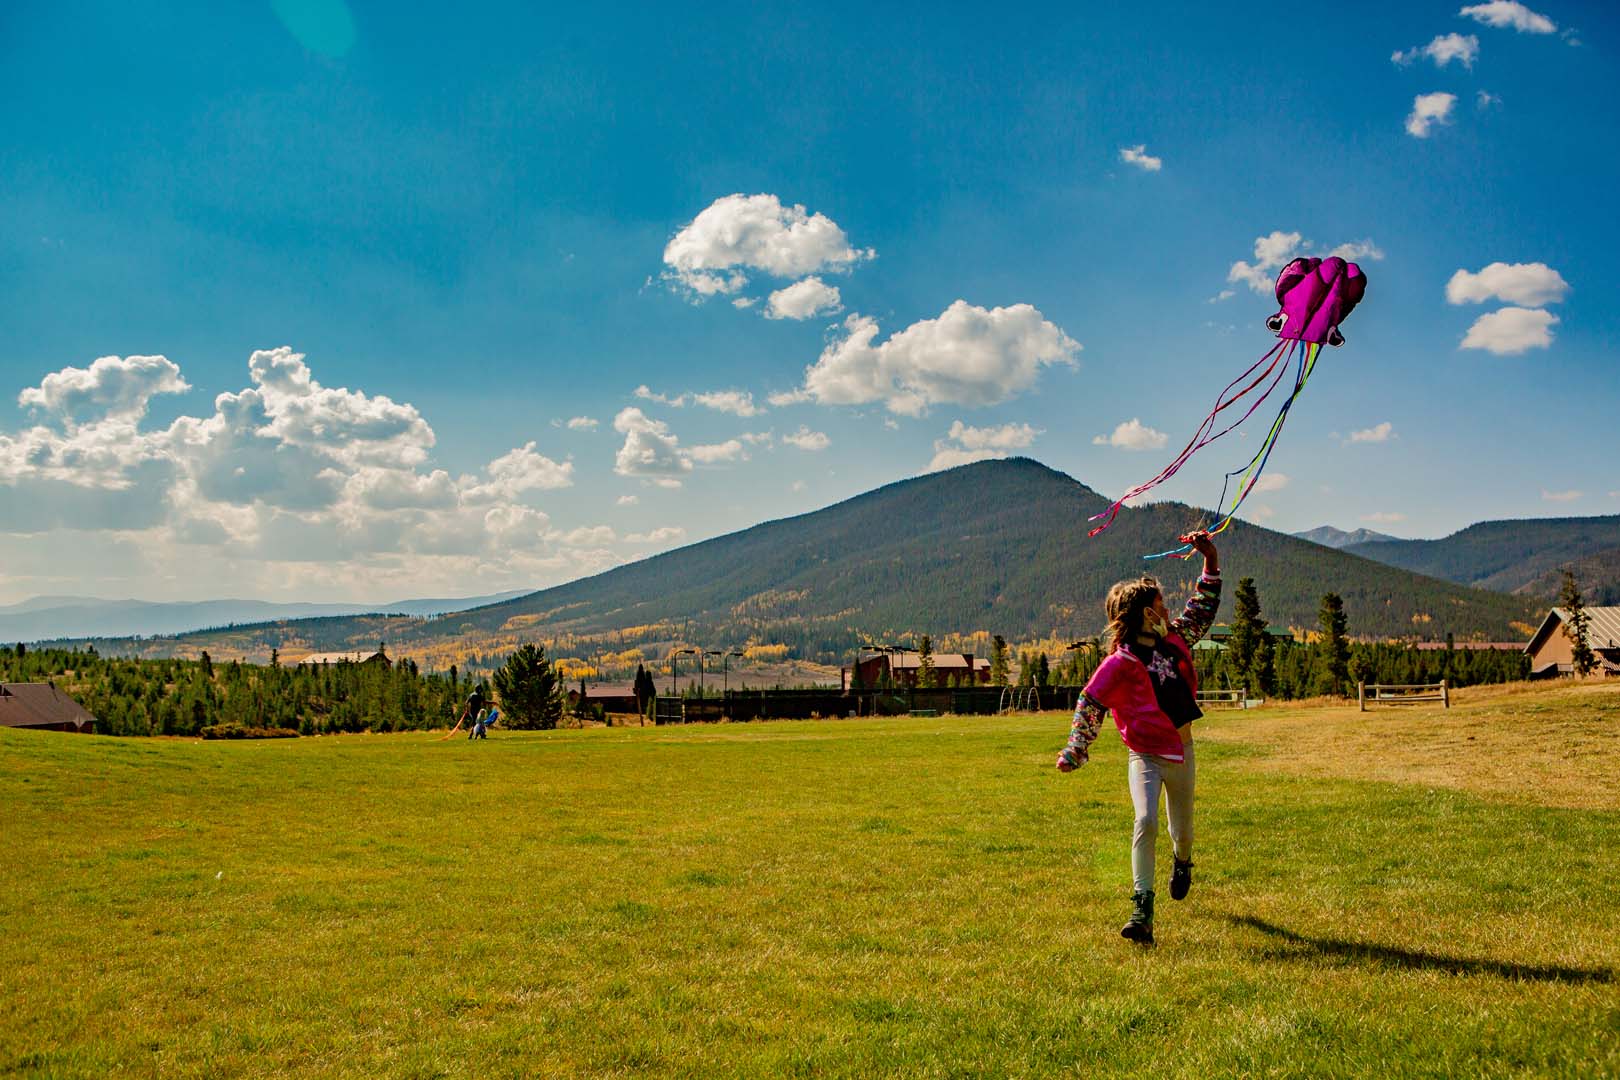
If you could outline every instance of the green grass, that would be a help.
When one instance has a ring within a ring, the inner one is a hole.
[[[1620,818],[1613,796],[1597,807],[1323,773],[1321,744],[1342,724],[1402,726],[1435,714],[1320,710],[1213,717],[1201,724],[1197,883],[1187,903],[1161,902],[1156,949],[1137,949],[1116,937],[1127,910],[1129,807],[1119,740],[1106,731],[1091,766],[1067,778],[1050,769],[1067,717],[940,718],[496,735],[482,745],[415,734],[242,743],[107,739],[0,730],[0,1076],[1113,1076],[1620,1076],[1616,867]],[[1612,741],[1606,757],[1546,765],[1565,779],[1617,789]],[[1555,699],[1566,713],[1608,715],[1612,696]],[[1314,741],[1310,771],[1289,769],[1294,738]],[[1465,705],[1448,717],[1483,724]]]

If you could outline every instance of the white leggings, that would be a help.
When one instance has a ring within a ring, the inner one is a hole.
[[[1159,796],[1162,786],[1168,813],[1168,826],[1175,857],[1189,861],[1192,853],[1195,764],[1193,741],[1188,733],[1184,749],[1185,761],[1177,763],[1158,756],[1129,752],[1128,777],[1135,813],[1132,847],[1132,869],[1135,892],[1146,892],[1154,889]]]

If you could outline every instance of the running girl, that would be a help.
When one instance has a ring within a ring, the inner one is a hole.
[[[1078,698],[1068,745],[1058,754],[1056,767],[1067,774],[1087,762],[1089,746],[1097,736],[1105,709],[1110,712],[1129,752],[1128,778],[1136,815],[1132,845],[1133,913],[1120,935],[1143,944],[1153,943],[1155,856],[1160,789],[1164,791],[1174,858],[1170,887],[1172,900],[1184,899],[1191,885],[1195,762],[1191,723],[1202,715],[1196,703],[1197,685],[1190,648],[1208,631],[1218,606],[1221,588],[1217,551],[1208,533],[1200,530],[1179,538],[1203,555],[1203,573],[1181,616],[1171,621],[1157,582],[1149,577],[1114,584],[1106,596],[1105,658]]]

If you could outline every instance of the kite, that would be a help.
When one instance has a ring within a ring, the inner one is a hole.
[[[1266,327],[1277,335],[1279,341],[1219,394],[1215,406],[1183,449],[1159,474],[1129,491],[1107,509],[1089,520],[1102,522],[1087,533],[1092,537],[1110,527],[1124,503],[1169,480],[1198,451],[1245,422],[1293,370],[1293,386],[1252,459],[1226,475],[1216,509],[1219,514],[1234,478],[1238,478],[1235,496],[1218,522],[1206,530],[1213,534],[1223,532],[1259,480],[1292,406],[1309,379],[1323,344],[1342,346],[1345,340],[1338,328],[1360,302],[1366,290],[1366,276],[1358,265],[1336,257],[1295,259],[1281,270],[1274,290],[1280,309],[1266,320]],[[1238,408],[1247,396],[1259,389],[1259,396],[1249,400],[1240,417],[1220,430],[1215,430],[1223,412]],[[1190,544],[1146,557],[1187,558],[1193,550]]]

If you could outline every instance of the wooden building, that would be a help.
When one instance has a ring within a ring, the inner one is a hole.
[[[57,731],[94,734],[98,720],[74,699],[56,687],[53,682],[41,683],[0,683],[0,727]]]
[[[1569,617],[1567,610],[1555,607],[1551,610],[1523,650],[1530,658],[1531,678],[1546,678],[1573,674],[1573,643],[1564,631]],[[1613,676],[1620,675],[1620,606],[1585,608],[1588,619],[1587,643],[1597,658],[1598,666],[1594,673]]]
[[[871,688],[883,685],[916,686],[921,662],[920,654],[914,651],[894,649],[881,651],[857,660],[856,668],[861,686]],[[937,653],[932,658],[937,686],[962,685],[989,685],[991,661],[968,654]],[[846,666],[842,671],[842,684],[846,690],[850,685],[850,669]]]

